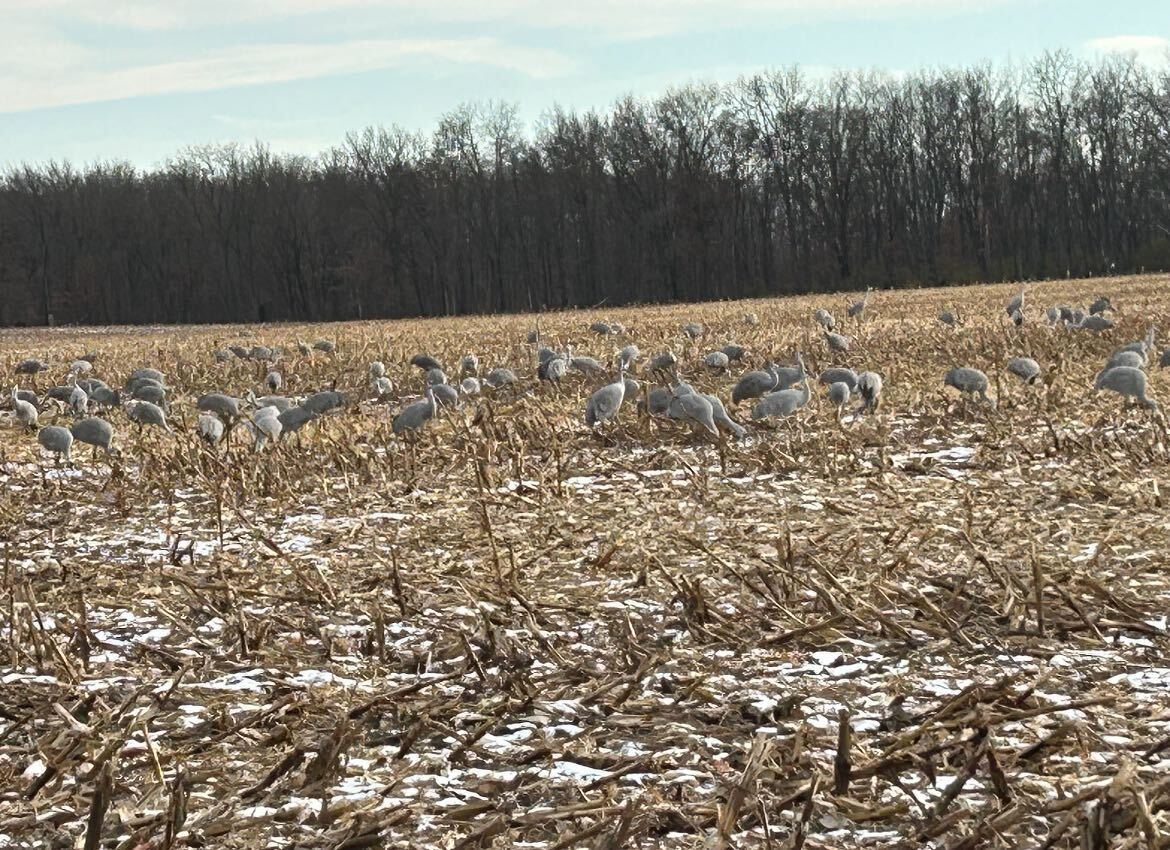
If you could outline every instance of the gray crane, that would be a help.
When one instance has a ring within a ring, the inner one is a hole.
[[[380,399],[390,395],[393,391],[393,385],[389,378],[383,376],[375,377],[371,382],[371,387],[375,395]]]
[[[411,358],[410,363],[424,372],[428,372],[433,369],[443,370],[442,365],[434,358],[427,354],[420,353]]]
[[[730,361],[727,355],[721,351],[714,351],[707,354],[703,359],[703,365],[709,370],[716,373],[725,374],[729,374],[730,370]]]
[[[249,359],[251,355],[250,349],[247,349],[237,344],[228,346],[228,350],[234,354],[239,359]]]
[[[1119,366],[1101,372],[1096,378],[1095,387],[1096,391],[1107,390],[1118,393],[1128,400],[1135,400],[1152,410],[1156,410],[1158,406],[1157,402],[1147,396],[1147,377],[1142,370],[1131,367]]]
[[[1116,312],[1113,307],[1108,297],[1099,296],[1088,306],[1088,311],[1090,315],[1100,315],[1108,311]]]
[[[750,326],[755,326],[759,324],[759,319],[756,313],[752,312],[744,313],[743,320],[744,323]]]
[[[1134,368],[1145,369],[1148,364],[1146,356],[1140,352],[1132,350],[1117,350],[1110,355],[1105,366],[1105,370],[1119,366],[1126,366]]]
[[[814,320],[826,331],[832,331],[835,327],[835,320],[832,314],[827,310],[823,308],[818,308],[814,313]]]
[[[719,436],[719,431],[715,423],[713,406],[708,398],[695,392],[688,384],[679,381],[672,390],[667,412],[668,417],[676,420],[690,423],[693,427],[702,428],[713,436]]]
[[[372,381],[385,376],[386,372],[384,364],[380,361],[372,361],[368,368],[368,373],[371,380]]]
[[[26,358],[19,361],[15,368],[16,375],[27,375],[34,376],[40,372],[48,370],[50,368],[48,364],[36,358]]]
[[[130,420],[137,423],[141,432],[143,426],[149,425],[160,427],[168,431],[172,431],[167,421],[165,411],[158,405],[145,401],[136,401],[130,403],[127,408],[127,414]]]
[[[610,335],[613,331],[611,325],[604,321],[599,320],[593,322],[590,326],[590,330],[599,335]]]
[[[610,322],[611,334],[616,335],[620,335],[626,333],[626,328],[622,323],[618,322]]]
[[[332,410],[345,406],[346,398],[344,394],[335,390],[324,390],[313,394],[304,400],[302,407],[318,414],[324,414]]]
[[[988,381],[986,374],[977,369],[969,367],[955,367],[948,371],[944,377],[944,386],[949,386],[955,388],[965,397],[973,397],[977,395],[985,403],[994,407],[996,402],[987,395]]]
[[[862,318],[866,309],[871,289],[867,287],[862,298],[849,305],[847,309],[847,316],[850,318]]]
[[[254,345],[249,353],[250,359],[259,362],[270,362],[273,358],[273,352],[269,347],[261,345]]]
[[[671,391],[663,387],[653,387],[648,392],[645,400],[639,401],[638,408],[640,413],[644,412],[656,417],[667,416],[671,399]]]
[[[265,383],[271,394],[279,391],[283,383],[282,375],[277,370],[269,371],[265,379]]]
[[[883,388],[883,380],[880,374],[870,371],[864,371],[858,375],[857,386],[857,391],[863,402],[855,412],[858,415],[868,411],[875,410],[879,402]]]
[[[426,385],[432,386],[436,386],[448,383],[448,377],[442,369],[431,369],[426,372],[425,377]]]
[[[484,381],[491,387],[496,390],[516,383],[517,377],[513,371],[505,367],[498,367],[489,371]]]
[[[134,370],[130,376],[130,381],[139,380],[144,379],[154,381],[161,385],[165,385],[165,377],[163,373],[156,369],[147,367],[143,367]]]
[[[616,419],[625,397],[626,386],[625,381],[626,360],[620,360],[616,379],[611,383],[605,385],[593,392],[587,401],[584,416],[585,422],[590,428],[595,428],[604,423]]]
[[[677,358],[673,351],[667,350],[654,355],[651,359],[648,365],[648,370],[652,373],[657,373],[668,374],[672,372],[677,364]]]
[[[82,359],[76,359],[70,365],[69,372],[75,375],[80,375],[87,374],[93,370],[93,364],[86,360]]]
[[[819,383],[830,386],[835,383],[844,383],[851,393],[856,391],[858,376],[854,370],[846,367],[830,367],[821,372],[818,378]]]
[[[832,351],[844,353],[848,351],[851,345],[851,339],[847,336],[827,331],[823,333],[827,344]]]
[[[114,454],[116,450],[112,448],[114,429],[110,423],[98,417],[88,417],[74,422],[69,429],[75,441],[91,445],[94,449],[95,457],[97,448],[102,448],[108,454]]]
[[[333,341],[325,339],[319,339],[313,343],[312,348],[327,354],[332,354],[336,349],[335,343]]]
[[[1145,337],[1141,340],[1131,342],[1118,347],[1114,352],[1129,351],[1140,353],[1144,359],[1155,350],[1155,337],[1158,330],[1156,326],[1151,325],[1148,329]]]
[[[731,419],[722,402],[718,397],[712,394],[699,394],[702,398],[706,400],[711,407],[713,420],[719,430],[729,432],[739,439],[745,437],[746,431],[743,426]]]
[[[682,326],[682,330],[685,335],[692,339],[697,339],[703,334],[704,329],[702,324],[695,322],[688,322]]]
[[[70,375],[70,388],[69,405],[75,416],[82,417],[86,416],[88,412],[89,397],[85,390],[74,382],[74,375]]]
[[[71,463],[71,450],[74,438],[70,430],[61,426],[53,425],[47,425],[40,429],[37,436],[38,443],[45,449],[57,455],[58,465],[63,458],[65,463]]]
[[[837,419],[840,420],[842,408],[849,400],[852,394],[850,388],[845,382],[831,382],[828,386],[827,396],[830,403],[835,406]]]
[[[555,354],[542,362],[538,367],[538,378],[543,381],[547,381],[557,386],[567,373],[571,359],[571,347],[567,347],[566,352],[562,355]],[[543,357],[543,351],[537,354]]]
[[[312,413],[301,408],[291,408],[287,411],[279,412],[275,407],[264,407],[254,412],[252,416],[245,420],[245,424],[254,437],[253,451],[260,451],[268,441],[277,442],[285,432],[285,422],[290,422],[288,432],[292,433],[316,417]]]
[[[247,402],[255,409],[261,409],[267,407],[271,407],[276,409],[278,413],[283,412],[295,406],[293,400],[287,397],[276,395],[269,395],[258,398],[250,390],[247,395]],[[225,407],[219,410],[208,408],[209,412],[213,412],[222,417],[234,418],[229,414],[224,414],[223,409],[230,409]]]
[[[121,395],[118,390],[113,389],[104,385],[100,385],[88,390],[91,402],[103,408],[107,408],[120,406],[121,402]]]
[[[733,405],[737,405],[742,401],[757,398],[777,388],[779,379],[777,373],[777,366],[773,363],[767,363],[763,369],[750,371],[741,376],[732,389],[731,400]]]
[[[801,375],[799,388],[779,389],[764,396],[756,403],[751,412],[752,418],[756,420],[789,416],[806,405],[811,397],[802,356],[798,351],[797,356],[798,365]]]
[[[216,363],[227,363],[231,361],[234,356],[230,350],[226,349],[216,349],[213,353],[213,358]]]
[[[1010,319],[1015,327],[1021,327],[1025,322],[1023,311],[1016,310],[1010,314]]]
[[[633,369],[634,365],[640,356],[640,350],[636,345],[631,343],[623,347],[616,355],[615,362],[619,363],[623,360],[629,364],[629,368]]]
[[[196,429],[200,438],[210,445],[216,445],[222,440],[225,430],[224,423],[215,414],[208,412],[201,412],[198,417],[196,423]]]
[[[747,349],[740,345],[732,343],[727,343],[721,350],[724,355],[728,358],[729,362],[739,362],[743,360],[747,353]]]
[[[1080,329],[1098,333],[1111,329],[1115,326],[1115,322],[1101,315],[1089,315],[1087,316],[1082,316],[1076,326]]]
[[[39,418],[39,414],[37,408],[31,403],[23,398],[21,398],[17,387],[13,387],[11,394],[11,403],[14,411],[15,417],[19,423],[30,429],[36,428]]]
[[[417,431],[436,415],[438,407],[435,394],[435,386],[429,386],[426,391],[424,398],[407,405],[392,419],[392,429],[394,434],[399,435]]]
[[[588,376],[603,376],[606,370],[596,359],[586,356],[571,356],[569,362],[570,368]]]
[[[301,342],[297,342],[296,345],[298,352],[302,357],[309,357],[312,353],[312,348],[307,343]]]
[[[431,387],[435,400],[440,406],[453,408],[457,409],[460,405],[461,401],[458,390],[448,384],[436,384]]]
[[[303,406],[293,406],[285,411],[278,413],[275,418],[279,422],[281,439],[287,434],[296,433],[310,422],[320,417],[321,413]],[[262,415],[264,408],[259,411],[252,417],[252,421],[259,426],[262,420],[271,418],[271,414]]]
[[[1045,311],[1046,320],[1051,327],[1055,325],[1062,319],[1062,308],[1058,306],[1048,306]]]
[[[1022,313],[1025,303],[1026,285],[1021,287],[1020,293],[1009,301],[1005,308],[1006,313],[1010,318],[1016,313]]]
[[[938,314],[937,319],[939,323],[951,327],[956,326],[957,322],[955,314],[950,309],[945,309]]]
[[[460,362],[461,377],[473,377],[478,374],[479,360],[477,356],[473,353],[464,355]]]
[[[1170,367],[1170,348],[1166,348],[1161,354],[1159,361],[1159,368],[1165,368]]]
[[[209,393],[199,397],[196,404],[197,410],[205,412],[212,412],[229,421],[233,421],[240,417],[239,400],[221,393]]]
[[[1041,369],[1036,360],[1027,357],[1019,356],[1010,359],[1007,365],[1007,371],[1021,379],[1025,384],[1034,385],[1041,375]]]
[[[460,383],[459,390],[463,395],[471,397],[479,395],[481,391],[481,384],[478,378],[470,376],[463,379]]]
[[[129,396],[134,400],[148,401],[157,405],[162,406],[166,403],[167,392],[165,388],[153,380],[141,380],[134,382],[134,387]]]

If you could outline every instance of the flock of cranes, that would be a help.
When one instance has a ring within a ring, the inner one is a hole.
[[[596,429],[617,421],[631,402],[642,415],[675,420],[717,439],[742,438],[747,433],[716,394],[700,392],[680,377],[678,356],[668,349],[648,358],[640,380],[633,375],[643,354],[631,343],[617,351],[612,368],[566,345],[561,352],[543,345],[539,325],[526,338],[535,349],[535,378],[557,394],[571,372],[600,383],[584,403],[584,425]],[[34,389],[13,386],[9,400],[13,418],[22,427],[36,432],[39,445],[68,463],[76,442],[114,454],[114,425],[97,414],[121,409],[133,426],[173,431],[169,411],[172,392],[162,372],[152,368],[136,368],[122,386],[115,389],[96,376],[98,355],[92,352],[70,362],[62,384],[50,387],[39,397]],[[236,424],[244,427],[258,451],[297,432],[307,424],[349,404],[347,396],[333,387],[298,398],[279,395],[286,382],[278,366],[284,351],[263,346],[234,346],[213,352],[214,361],[248,360],[262,363],[264,397],[248,391],[243,398],[213,391],[195,398],[197,436],[212,446],[228,441]],[[411,435],[421,430],[445,408],[458,408],[465,400],[489,392],[516,391],[524,384],[513,369],[501,365],[484,371],[476,354],[464,355],[453,378],[434,357],[421,352],[409,360],[422,373],[423,397],[402,406],[390,423],[395,435]],[[788,418],[810,404],[812,388],[803,353],[797,350],[792,366],[769,362],[742,373],[730,388],[730,407],[747,403],[753,421]],[[1158,405],[1149,395],[1146,370],[1154,364],[1156,328],[1151,327],[1144,338],[1115,348],[1096,377],[1094,389],[1113,392],[1153,410]],[[840,366],[825,369],[815,376],[839,422],[851,400],[859,401],[851,414],[858,418],[877,409],[881,399],[884,378],[876,371],[858,371]],[[1099,298],[1083,311],[1062,304],[1043,311],[1048,323],[1098,333],[1114,325],[1105,315],[1114,309],[1107,298]],[[961,364],[943,374],[943,385],[957,390],[964,399],[994,407],[986,373]],[[713,375],[727,375],[748,356],[744,346],[732,343],[698,357],[699,367]],[[830,353],[849,352],[852,343],[829,310],[817,309],[812,316]],[[393,400],[395,387],[382,361],[370,362],[367,375],[371,401]],[[1029,386],[1043,379],[1043,368],[1031,357],[1013,356],[1004,370]],[[15,375],[35,385],[37,376],[51,368],[39,359],[27,358],[16,364]],[[1022,324],[1027,293],[1023,290],[1004,307],[1010,322]],[[335,353],[334,342],[321,339],[312,345],[297,344],[302,355]],[[625,333],[622,325],[597,320],[588,329],[601,337]],[[870,293],[847,306],[846,317],[859,323],[864,317]],[[689,321],[680,330],[691,344],[703,338],[705,327]],[[939,313],[938,323],[952,328],[962,323],[952,310]],[[52,424],[40,423],[46,410],[56,411]],[[1170,366],[1169,348],[1157,360],[1161,367]],[[745,314],[744,324],[758,324],[756,314]],[[69,416],[67,426],[55,421]]]

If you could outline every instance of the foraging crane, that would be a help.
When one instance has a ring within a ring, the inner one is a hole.
[[[411,357],[410,364],[415,366],[425,373],[435,369],[442,371],[442,365],[435,359],[429,355],[421,353]]]
[[[560,355],[555,354],[542,362],[538,367],[538,378],[543,381],[548,381],[555,385],[559,385],[560,381],[566,376],[571,359],[571,347],[567,347],[565,353]],[[543,356],[543,352],[539,353]]]
[[[343,393],[333,390],[325,390],[313,394],[304,400],[301,406],[310,411],[319,414],[324,414],[334,409],[342,407],[346,403],[346,399]]]
[[[731,419],[722,402],[717,396],[710,394],[698,394],[710,405],[714,422],[719,430],[731,432],[737,439],[742,439],[747,433],[743,426]]]
[[[1021,356],[1012,358],[1008,363],[1006,368],[1008,372],[1016,376],[1029,385],[1034,385],[1041,374],[1041,369],[1038,363],[1034,359]]]
[[[74,375],[79,375],[86,374],[92,371],[93,365],[88,361],[83,359],[79,359],[72,362],[68,371]]]
[[[584,416],[585,422],[590,428],[595,428],[605,422],[615,420],[624,400],[626,388],[625,379],[626,361],[622,359],[619,363],[617,378],[611,383],[603,386],[593,392],[587,401]]]
[[[239,400],[221,393],[209,393],[198,397],[196,406],[198,411],[216,413],[222,418],[232,421],[240,417]]]
[[[603,376],[606,371],[596,359],[586,356],[571,356],[569,362],[570,368],[576,371],[589,376]]]
[[[713,372],[718,373],[729,374],[730,370],[730,361],[727,355],[721,351],[713,351],[704,356],[703,363],[705,367]]]
[[[479,361],[477,356],[473,353],[469,353],[462,358],[460,362],[461,373],[462,377],[475,377],[478,373]]]
[[[427,371],[425,377],[425,383],[429,386],[436,386],[448,383],[448,377],[442,369],[435,368]]]
[[[289,408],[288,410],[278,413],[275,418],[280,426],[280,435],[282,439],[284,435],[298,432],[302,427],[320,416],[318,412],[302,405]],[[264,408],[260,410],[252,417],[252,421],[258,426],[262,426],[262,420],[272,419],[271,414],[263,415]]]
[[[1048,306],[1045,311],[1046,320],[1051,327],[1055,325],[1062,319],[1062,308],[1057,306]]]
[[[168,431],[172,431],[166,419],[165,411],[159,406],[147,401],[137,401],[129,404],[127,408],[127,414],[130,420],[138,424],[140,433],[143,426],[148,425],[160,427]]]
[[[196,429],[200,438],[209,445],[216,445],[222,440],[225,430],[224,423],[215,414],[208,412],[201,412],[197,418]]]
[[[678,382],[672,390],[667,412],[667,416],[673,419],[691,423],[693,427],[702,428],[712,435],[718,437],[719,432],[715,422],[713,406],[707,397],[694,392],[690,386],[682,382]]]
[[[260,345],[254,345],[250,352],[250,359],[259,362],[268,362],[273,360],[273,351],[268,347]]]
[[[334,341],[323,339],[321,339],[314,342],[312,346],[315,350],[320,351],[326,354],[333,354],[336,348]]]
[[[312,348],[307,344],[303,342],[297,342],[296,345],[298,352],[302,357],[309,357],[312,353]]]
[[[702,336],[704,329],[702,324],[695,322],[688,322],[682,326],[683,333],[693,340]]]
[[[13,387],[11,395],[11,401],[16,420],[24,426],[31,429],[36,428],[39,418],[39,414],[37,408],[31,403],[20,397],[18,387]]]
[[[844,383],[852,394],[857,388],[858,375],[854,370],[844,367],[831,367],[823,370],[818,379],[819,383],[830,386],[835,383]]]
[[[867,305],[868,299],[872,288],[867,287],[863,296],[860,300],[854,302],[847,307],[847,316],[850,318],[862,318]]]
[[[268,441],[277,442],[285,431],[285,422],[290,421],[289,433],[294,432],[304,424],[315,418],[315,414],[299,408],[291,408],[287,411],[279,412],[275,407],[262,407],[249,418],[245,420],[245,424],[254,437],[254,451],[260,451]]]
[[[74,422],[69,429],[75,441],[91,445],[94,449],[95,457],[97,448],[102,448],[108,454],[114,454],[115,450],[111,447],[114,434],[113,426],[108,422],[97,417],[88,417]]]
[[[618,335],[623,334],[627,331],[624,325],[618,322],[610,322],[611,334]]]
[[[1101,315],[1089,315],[1087,316],[1082,316],[1076,327],[1080,329],[1087,330],[1097,333],[1111,329],[1116,325],[1113,321]]]
[[[673,351],[667,350],[652,357],[647,367],[651,373],[661,373],[666,374],[672,372],[677,364],[677,358]]]
[[[258,410],[268,407],[275,408],[278,413],[283,412],[295,406],[293,401],[285,396],[270,395],[257,398],[250,390],[247,395],[247,401],[253,408]],[[222,411],[211,410],[222,417],[225,415]]]
[[[826,331],[833,331],[835,327],[835,320],[832,314],[827,310],[823,308],[818,308],[814,313],[814,320]]]
[[[1162,351],[1159,361],[1159,368],[1165,368],[1170,367],[1170,347]]]
[[[458,390],[448,384],[436,384],[431,387],[436,402],[441,406],[445,407],[458,408],[461,402]]]
[[[957,322],[955,314],[950,310],[943,310],[938,314],[937,319],[939,323],[951,327],[956,326]]]
[[[767,363],[763,369],[750,371],[741,376],[732,389],[731,400],[733,405],[737,405],[742,401],[757,398],[776,388],[778,384],[777,366],[773,363]]]
[[[216,349],[213,353],[213,358],[216,363],[229,363],[234,355],[230,350],[224,349]]]
[[[613,333],[612,327],[604,321],[599,320],[593,322],[590,326],[590,330],[599,335],[609,335]]]
[[[392,419],[392,432],[397,435],[418,430],[437,414],[437,405],[434,386],[428,386],[424,398],[407,405]]]
[[[371,383],[371,387],[376,396],[380,399],[384,398],[393,392],[393,385],[389,378],[384,376],[380,376],[373,379]]]
[[[271,394],[279,391],[283,383],[282,375],[277,370],[269,371],[265,379],[265,383]]]
[[[827,345],[832,351],[844,353],[849,350],[851,343],[851,339],[846,336],[828,331],[824,331],[824,335]]]
[[[89,398],[84,389],[75,383],[75,376],[71,375],[70,380],[71,389],[68,403],[75,416],[82,417],[87,416]]]
[[[141,379],[133,383],[133,389],[130,393],[130,397],[134,400],[148,401],[157,405],[162,406],[166,404],[166,389],[155,381],[148,379]]]
[[[829,384],[827,395],[829,402],[836,408],[836,418],[840,421],[842,408],[849,400],[852,394],[850,388],[846,383],[837,381]]]
[[[969,367],[955,367],[948,371],[944,377],[944,386],[949,386],[955,388],[965,397],[973,397],[978,395],[983,402],[994,407],[996,402],[987,395],[988,381],[986,374],[977,369]]]
[[[619,351],[616,357],[617,363],[624,359],[632,370],[634,365],[640,356],[640,350],[635,344],[628,344]]]
[[[1088,311],[1090,315],[1100,315],[1108,311],[1116,312],[1112,306],[1109,297],[1099,296],[1089,306]]]
[[[744,323],[750,326],[754,326],[759,324],[759,319],[756,313],[752,312],[744,313],[743,319]]]
[[[379,378],[384,377],[386,372],[384,364],[380,361],[374,361],[369,364],[368,371],[371,382]]]
[[[737,344],[732,343],[728,343],[720,350],[727,358],[729,362],[738,362],[743,360],[747,353],[746,348]]]
[[[1009,301],[1005,308],[1006,313],[1010,318],[1015,313],[1022,313],[1025,303],[1026,285],[1021,287],[1020,293]]]
[[[781,389],[764,396],[752,409],[751,414],[754,420],[789,416],[806,405],[810,398],[810,393],[802,355],[798,351],[797,360],[801,376],[800,381],[800,388]]]
[[[1120,366],[1103,371],[1097,376],[1094,387],[1096,391],[1107,390],[1118,393],[1127,399],[1135,400],[1152,410],[1157,410],[1158,405],[1155,400],[1147,396],[1147,378],[1144,372],[1132,367]]]
[[[50,369],[49,365],[36,358],[25,358],[18,362],[15,368],[16,375],[27,375],[34,376],[38,373]]]
[[[37,436],[38,443],[45,449],[57,455],[57,464],[63,459],[65,463],[71,463],[71,450],[74,439],[72,432],[66,428],[54,425],[49,425],[41,428]]]
[[[1021,327],[1024,322],[1024,316],[1022,312],[1018,310],[1011,313],[1010,316],[1011,320],[1015,327]]]
[[[1146,336],[1141,340],[1131,342],[1118,347],[1114,352],[1128,351],[1132,351],[1140,353],[1144,360],[1148,354],[1154,351],[1155,347],[1155,337],[1158,330],[1156,326],[1151,325],[1148,329]]]
[[[880,374],[870,371],[866,371],[858,374],[857,385],[857,391],[863,401],[855,413],[858,415],[877,408],[883,388],[883,381]]]
[[[484,381],[491,387],[496,390],[515,383],[518,378],[512,370],[504,367],[498,367],[489,371]]]
[[[1110,355],[1105,366],[1105,370],[1119,366],[1125,366],[1135,368],[1144,369],[1148,365],[1146,357],[1142,353],[1131,350],[1119,350]]]
[[[478,378],[470,376],[465,378],[460,382],[459,391],[467,396],[476,396],[480,394],[481,390],[481,384]]]

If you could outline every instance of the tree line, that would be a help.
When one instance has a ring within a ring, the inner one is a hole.
[[[262,145],[191,148],[152,171],[118,163],[25,165],[0,177],[0,324],[317,320],[508,311],[597,304],[718,299],[854,288],[1072,276],[1170,267],[1170,76],[1117,57],[1087,64],[1055,52],[1022,67],[939,70],[898,78],[875,73],[847,73],[811,80],[796,67],[747,77],[727,86],[693,84],[650,99],[624,97],[604,112],[549,109],[528,133],[512,104],[466,104],[443,116],[430,134],[370,127],[314,158],[277,155]]]

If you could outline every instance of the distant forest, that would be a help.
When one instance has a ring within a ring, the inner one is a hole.
[[[704,300],[854,288],[1072,276],[1170,267],[1170,76],[1121,58],[1086,64],[1057,52],[1018,69],[984,67],[926,72],[903,78],[860,72],[813,80],[794,68],[748,77],[726,86],[690,85],[653,99],[621,98],[606,113],[548,110],[532,133],[521,126],[515,106],[494,103],[463,106],[442,117],[433,133],[368,128],[315,158],[278,155],[261,145],[191,148],[152,172],[112,162],[79,168],[59,163],[15,168],[0,178],[0,324],[323,320],[525,310],[601,303]]]

